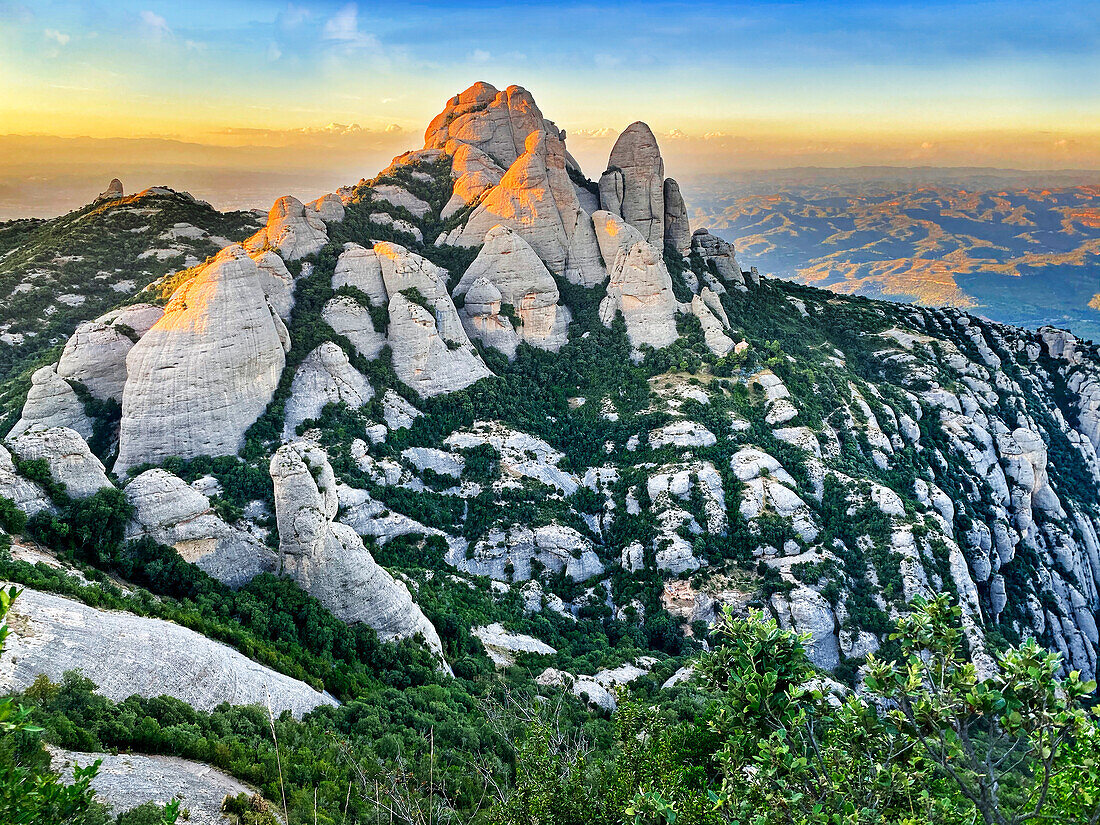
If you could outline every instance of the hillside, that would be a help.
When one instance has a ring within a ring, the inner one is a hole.
[[[57,354],[10,407],[0,459],[0,511],[12,550],[0,558],[0,577],[32,587],[27,603],[55,605],[37,622],[13,622],[9,650],[43,653],[40,638],[66,649],[51,670],[25,654],[0,658],[0,685],[24,692],[53,745],[81,753],[128,749],[208,762],[277,801],[288,785],[293,822],[312,819],[311,801],[365,823],[399,804],[445,805],[476,822],[492,782],[522,783],[522,743],[493,710],[503,691],[523,707],[556,707],[559,728],[605,754],[629,745],[640,701],[659,704],[669,723],[692,719],[702,705],[695,656],[723,639],[724,610],[743,620],[755,609],[803,637],[807,660],[779,679],[816,679],[828,695],[872,696],[877,660],[907,653],[894,631],[915,598],[951,597],[974,678],[994,679],[1007,649],[1034,640],[1061,656],[1049,675],[1096,677],[1100,594],[1100,349],[1060,329],[1025,330],[965,313],[845,295],[772,277],[720,238],[697,226],[645,123],[624,129],[597,181],[585,176],[527,90],[477,84],[451,99],[427,128],[424,147],[399,156],[380,174],[310,203],[280,197],[258,230],[247,215],[220,216],[173,193],[134,196],[177,229],[183,218],[206,233],[157,268],[147,245],[171,230],[148,228],[118,248],[113,230],[82,236],[81,221],[9,227],[11,256],[101,253],[75,262],[111,274],[81,302],[63,303],[74,332],[63,348],[20,349],[7,374]],[[54,294],[24,272],[10,288],[40,303],[11,305],[11,331],[39,329]],[[237,678],[269,681],[290,697],[278,722],[257,706],[233,707],[256,690],[218,687]],[[774,629],[754,655],[778,656],[790,639]],[[90,206],[79,215],[120,214],[122,200]],[[85,662],[83,678],[56,673],[62,661]],[[427,819],[423,806],[398,821]],[[41,669],[62,686],[34,681]],[[219,643],[185,642],[195,632]],[[117,647],[96,664],[95,649]]]
[[[973,170],[968,174],[932,170],[810,170],[757,176],[749,182],[700,181],[694,216],[736,245],[743,261],[775,275],[843,293],[964,309],[996,321],[1036,329],[1046,324],[1066,328],[1085,338],[1100,338],[1100,317],[1095,306],[1100,288],[1100,228],[1097,186],[1070,183],[1074,175],[1052,175],[1044,185],[1034,174]],[[1095,180],[1095,176],[1083,172],[1076,180]],[[1063,186],[1048,182],[1066,177]]]

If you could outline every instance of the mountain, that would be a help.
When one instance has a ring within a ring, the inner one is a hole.
[[[1027,173],[996,170],[952,170],[871,168],[859,170],[794,170],[749,174],[736,181],[692,181],[695,218],[735,244],[745,262],[782,277],[843,293],[961,308],[995,321],[1037,329],[1045,324],[1067,328],[1086,338],[1100,338],[1100,207],[1096,173]]]
[[[599,179],[587,178],[527,89],[477,84],[452,98],[427,128],[423,147],[399,156],[379,174],[309,203],[280,197],[261,227],[164,190],[99,201],[57,222],[6,227],[10,290],[37,303],[7,304],[11,374],[34,367],[32,386],[12,404],[0,460],[0,513],[13,536],[0,576],[87,603],[140,614],[142,621],[68,621],[62,609],[13,625],[12,639],[26,651],[51,638],[81,662],[106,645],[126,666],[87,665],[88,684],[65,682],[64,700],[33,682],[33,670],[0,658],[0,682],[50,710],[56,744],[73,750],[148,749],[211,762],[279,799],[264,714],[226,709],[216,678],[181,682],[140,644],[145,621],[168,618],[236,649],[289,691],[327,690],[306,725],[283,716],[279,736],[295,740],[290,797],[304,818],[310,793],[338,811],[345,781],[314,784],[313,764],[344,765],[348,747],[362,748],[367,762],[435,776],[423,731],[450,758],[440,768],[470,811],[477,805],[465,760],[512,758],[479,705],[502,683],[521,696],[557,697],[577,729],[610,742],[606,719],[629,682],[654,701],[690,690],[690,666],[722,611],[761,610],[804,637],[809,660],[836,690],[869,690],[867,657],[899,655],[893,628],[915,598],[947,593],[958,606],[965,649],[979,677],[993,676],[1001,650],[1032,638],[1062,655],[1060,671],[1096,675],[1100,600],[1100,350],[1066,330],[1007,326],[962,311],[872,300],[769,277],[721,238],[697,226],[648,126],[637,122],[622,132]],[[118,697],[117,671],[139,695],[84,716],[79,740],[65,708],[92,691]],[[76,327],[60,352],[25,337],[59,314]],[[64,280],[79,302],[55,296],[71,263],[105,272],[102,289]],[[159,263],[152,243],[174,250]]]

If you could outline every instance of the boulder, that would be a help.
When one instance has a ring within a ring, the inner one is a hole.
[[[335,521],[339,500],[334,473],[323,450],[308,442],[300,441],[280,447],[272,458],[270,468],[273,482],[283,570],[336,616],[350,624],[363,623],[372,628],[385,640],[420,636],[435,655],[442,659],[442,645],[436,630],[413,601],[406,584],[396,580],[374,560],[353,528]]]
[[[57,374],[57,365],[40,367],[32,376],[32,384],[23,407],[20,418],[9,433],[8,438],[16,438],[33,427],[64,427],[75,431],[86,439],[91,438],[93,431],[93,421],[85,412],[83,404],[70,384]]]
[[[724,283],[742,289],[746,287],[745,280],[735,256],[733,246],[720,238],[709,233],[707,229],[702,228],[695,231],[691,237],[690,244],[691,251],[700,255],[705,263],[716,270],[719,278]]]
[[[373,398],[374,392],[367,379],[351,365],[343,349],[334,343],[326,342],[318,347],[305,357],[299,366],[291,385],[291,393],[286,402],[283,440],[294,440],[296,428],[305,421],[319,418],[324,407],[330,403],[343,403],[354,410]]]
[[[802,584],[790,592],[788,596],[778,593],[772,594],[771,603],[782,629],[811,635],[806,647],[807,656],[815,666],[831,671],[839,665],[839,646],[836,632],[836,619],[827,600],[817,592]]]
[[[173,547],[183,559],[194,564],[211,576],[233,587],[242,587],[262,572],[276,572],[278,559],[275,553],[249,531],[227,524],[213,509],[207,496],[193,488],[176,476],[160,468],[149,470],[132,479],[123,490],[134,510],[133,517],[126,529],[126,538],[130,540],[148,536],[160,543]]]
[[[57,375],[63,379],[82,383],[95,398],[102,400],[110,398],[121,401],[126,378],[126,357],[132,347],[163,315],[163,309],[147,304],[138,304],[110,312],[94,320],[81,323],[67,342],[56,368]]]
[[[515,664],[517,654],[551,655],[557,652],[553,647],[534,637],[506,630],[500,623],[493,623],[487,626],[473,628],[470,633],[481,641],[489,657],[497,667],[506,667]]]
[[[300,681],[256,663],[234,649],[174,623],[118,611],[101,610],[62,597],[25,588],[12,607],[9,618],[12,631],[7,640],[5,654],[0,660],[0,693],[26,690],[41,673],[58,683],[68,671],[77,670],[97,685],[98,692],[117,703],[134,694],[149,698],[168,695],[207,713],[223,703],[270,707],[276,715],[289,710],[297,719],[320,705],[338,705],[334,698]]]
[[[145,461],[157,462],[171,456],[233,455],[243,446],[245,430],[262,414],[273,395],[285,363],[285,327],[269,306],[262,287],[259,268],[239,245],[224,248],[201,272],[174,292],[162,317],[127,355],[128,378],[123,395],[117,473]]]
[[[664,263],[663,255],[642,237],[638,230],[621,218],[601,210],[593,216],[600,247],[604,259],[608,264],[610,275],[606,296],[600,306],[600,319],[609,327],[618,312],[623,314],[631,344],[636,347],[647,344],[659,349],[677,340],[676,315],[679,306],[673,291],[671,277]]]
[[[619,215],[640,232],[642,238],[659,249],[663,249],[665,234],[664,165],[657,142],[651,130],[644,122],[634,122],[619,135],[610,155],[608,168],[600,182],[601,208]],[[606,203],[603,196],[606,188],[609,196]],[[612,179],[604,184],[610,174]]]
[[[315,213],[317,217],[326,222],[339,222],[343,221],[345,214],[345,208],[339,196],[334,193],[330,193],[319,198],[307,204],[307,207]]]
[[[663,185],[664,207],[664,245],[684,255],[690,252],[692,235],[686,206],[680,190],[679,184],[673,178],[666,178]]]
[[[47,427],[36,425],[17,437],[7,436],[7,442],[13,452],[24,460],[45,460],[54,481],[64,485],[69,496],[76,499],[88,498],[100,489],[112,486],[99,459],[93,455],[84,439],[74,430],[63,427]]]
[[[0,443],[0,497],[6,498],[25,514],[29,516],[50,508],[50,500],[44,489],[36,483],[24,478],[17,473],[12,456],[4,446]]]

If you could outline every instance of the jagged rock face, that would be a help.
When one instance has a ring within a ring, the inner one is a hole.
[[[486,192],[498,184],[505,173],[507,167],[502,167],[477,146],[452,139],[446,143],[446,153],[452,157],[452,176],[454,180],[452,195],[448,202],[441,211],[441,217],[445,220],[469,204],[473,203]]]
[[[573,185],[566,170],[564,145],[557,134],[539,130],[528,135],[524,151],[509,168],[499,183],[486,194],[465,225],[454,230],[447,238],[448,243],[463,246],[472,246],[482,243],[485,235],[498,224],[504,225],[523,236],[550,270],[564,275],[572,282],[591,286],[602,282],[607,277],[599,261],[599,252],[591,219],[580,207]]]
[[[691,229],[686,206],[680,190],[679,184],[673,178],[666,178],[663,185],[664,211],[664,244],[685,255],[690,252],[691,242]]]
[[[0,444],[0,496],[11,501],[24,513],[29,516],[50,508],[50,501],[45,491],[37,484],[18,475],[11,455],[7,448]]]
[[[98,692],[117,703],[134,694],[146,697],[169,695],[207,713],[223,702],[235,705],[269,705],[276,715],[287,709],[298,718],[318,706],[338,704],[330,695],[313,690],[309,685],[262,666],[233,649],[173,623],[122,612],[99,610],[62,597],[25,588],[11,609],[12,628],[0,666],[0,689],[5,693],[26,690],[41,673],[58,683],[67,671],[78,670],[97,685]]]
[[[277,556],[261,540],[246,530],[229,525],[215,513],[207,496],[194,489],[181,479],[163,469],[151,469],[132,479],[123,490],[127,499],[134,508],[133,517],[126,530],[126,538],[130,540],[148,536],[158,542],[175,548],[183,559],[194,564],[211,576],[233,587],[243,586],[258,574],[277,571]]]
[[[634,122],[619,135],[610,155],[608,169],[600,180],[601,209],[620,215],[638,230],[644,239],[659,249],[663,249],[665,234],[664,165],[657,142],[651,130],[644,122]]]
[[[374,306],[386,306],[389,298],[382,275],[382,266],[377,254],[357,244],[347,243],[337,262],[332,283],[333,290],[348,286],[354,287],[365,293]]]
[[[436,631],[413,601],[406,585],[396,580],[372,558],[353,529],[334,520],[339,504],[334,473],[323,450],[307,441],[282,446],[272,458],[270,467],[275,493],[276,512],[284,570],[335,615],[348,623],[363,623],[373,628],[383,639],[410,638],[420,635],[435,654],[442,659],[442,646]]]
[[[785,629],[809,634],[810,638],[806,645],[806,653],[811,662],[818,667],[832,671],[839,663],[839,648],[835,629],[835,619],[829,603],[816,591],[802,585],[786,596],[780,593],[773,594],[771,601],[781,626]]]
[[[503,529],[493,529],[468,552],[458,546],[447,552],[447,561],[458,569],[476,575],[484,575],[498,581],[524,581],[532,578],[532,560],[536,561],[551,574],[561,573],[575,581],[585,581],[604,572],[603,566],[589,541],[572,528],[554,524],[531,529],[519,526]]]
[[[327,302],[322,312],[322,319],[338,334],[347,337],[358,353],[368,359],[376,358],[386,343],[385,331],[376,331],[370,311],[353,298],[346,296],[337,296]]]
[[[205,764],[168,756],[152,756],[135,754],[85,753],[62,750],[47,745],[51,760],[51,770],[58,772],[66,783],[71,781],[72,767],[87,767],[98,762],[98,772],[91,782],[97,800],[110,806],[117,815],[149,802],[162,806],[174,799],[179,800],[181,811],[187,811],[187,825],[224,825],[227,821],[222,812],[222,804],[227,796],[235,797],[242,793],[252,796],[257,791],[232,777]]]
[[[67,342],[56,369],[61,378],[82,383],[95,398],[121,400],[126,377],[126,357],[136,340],[146,333],[163,315],[163,309],[147,304],[138,304],[110,312],[93,321],[81,323]]]
[[[203,271],[175,291],[162,317],[127,355],[128,378],[123,395],[117,472],[146,461],[156,462],[171,456],[233,455],[243,446],[244,433],[270,403],[285,363],[284,343],[285,329],[268,304],[262,286],[259,268],[239,245],[225,248]]]
[[[712,265],[716,270],[721,281],[727,284],[743,290],[745,286],[745,281],[735,257],[732,245],[725,241],[711,234],[705,229],[699,229],[691,236],[690,243],[691,251],[699,254],[708,265]]]
[[[622,218],[601,210],[593,216],[601,251],[609,266],[610,276],[606,297],[600,305],[600,318],[609,326],[619,311],[623,315],[631,344],[635,347],[647,344],[659,349],[673,343],[678,337],[675,317],[678,307],[673,291],[671,277],[664,263],[662,254],[642,237],[640,232]]]
[[[479,82],[449,100],[443,111],[430,123],[425,133],[425,148],[445,148],[451,140],[472,146],[486,155],[502,168],[507,169],[524,152],[525,142],[531,133],[545,128],[545,119],[528,91],[520,86],[511,86],[502,93],[488,83]]]
[[[464,327],[470,335],[513,356],[518,342],[523,341],[540,348],[557,352],[567,339],[569,314],[566,308],[558,304],[559,292],[553,278],[529,244],[517,233],[499,224],[486,234],[483,248],[455,288],[454,295],[466,298],[461,315]],[[509,305],[520,320],[519,328],[514,330],[510,319],[500,316],[501,304]]]
[[[86,439],[91,438],[93,431],[92,419],[85,413],[83,404],[73,389],[56,371],[56,364],[38,368],[32,376],[32,384],[19,419],[9,434],[9,438],[18,437],[33,427],[64,427],[74,430]]]
[[[331,342],[326,342],[318,347],[303,360],[295,374],[291,387],[291,394],[286,403],[283,440],[293,440],[298,424],[320,417],[323,408],[330,403],[343,403],[353,409],[360,407],[374,396],[374,392],[366,378],[351,365],[343,349]]]
[[[7,442],[12,451],[24,460],[45,460],[53,480],[64,485],[68,494],[75,499],[87,498],[103,488],[112,486],[99,459],[93,455],[84,439],[76,431],[63,427],[46,427],[38,425],[15,437],[9,434]]]
[[[328,243],[327,230],[321,216],[312,208],[308,208],[294,197],[289,195],[278,199],[271,208],[267,225],[246,242],[245,246],[251,251],[260,252],[269,247],[276,249],[285,260],[296,260],[318,251]]]

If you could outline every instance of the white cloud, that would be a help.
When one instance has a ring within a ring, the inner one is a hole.
[[[192,40],[186,40],[184,44],[186,49],[189,51],[194,51],[198,52],[205,51],[207,47],[207,44]]]
[[[338,41],[352,46],[371,47],[378,47],[378,40],[372,35],[361,31],[359,27],[358,8],[355,3],[348,3],[336,12],[324,25],[323,34],[326,39]]]
[[[489,61],[492,55],[487,51],[480,49],[476,49],[471,53],[470,58],[474,63],[485,63]]]
[[[44,32],[46,38],[55,41],[62,46],[66,46],[71,39],[70,35],[55,29],[46,29]]]
[[[267,59],[272,62],[278,61],[282,55],[282,51],[275,42],[271,42],[268,47],[267,52]]]
[[[151,30],[155,38],[158,39],[165,35],[171,35],[171,31],[164,17],[148,10],[144,10],[140,12],[140,18],[143,24]]]

